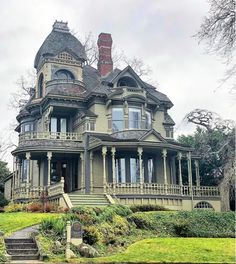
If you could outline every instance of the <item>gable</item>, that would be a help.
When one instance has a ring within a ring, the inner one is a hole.
[[[167,142],[156,130],[152,129],[153,130],[150,130],[139,138],[139,141],[154,142],[162,142],[166,143]]]
[[[152,134],[148,135],[144,140],[141,141],[155,142],[161,142],[161,140],[154,135]]]

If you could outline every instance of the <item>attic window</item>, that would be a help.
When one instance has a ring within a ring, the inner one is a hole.
[[[138,87],[136,81],[130,77],[126,76],[121,78],[120,78],[117,83],[118,88],[119,87],[123,86],[132,87]]]
[[[62,70],[59,70],[55,73],[54,78],[57,79],[75,79],[73,75],[70,71],[64,69],[60,69]]]
[[[65,52],[61,53],[58,55],[58,58],[65,60],[73,60],[73,57],[67,53]]]

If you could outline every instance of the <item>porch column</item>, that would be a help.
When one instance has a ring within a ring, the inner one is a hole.
[[[115,195],[116,182],[116,178],[115,163],[115,158],[116,148],[114,147],[111,148],[112,160],[112,178],[113,192]]]
[[[19,168],[19,188],[21,186],[22,176],[22,160],[19,160],[19,166],[18,164]]]
[[[85,187],[85,181],[84,166],[84,153],[80,153],[81,167],[81,192],[84,193],[85,189],[84,191]]]
[[[51,164],[52,152],[47,152],[48,166],[48,186],[50,186],[51,180]]]
[[[142,147],[138,147],[139,164],[140,178],[140,189],[142,195],[143,193],[144,177],[142,167],[142,157],[143,149]]]
[[[30,152],[28,152],[26,153],[27,167],[27,173],[26,177],[27,175],[26,182],[27,186],[29,186],[30,178],[31,171],[29,170],[31,169],[30,164],[30,159],[31,155]]]
[[[20,162],[17,158],[16,161],[16,177],[17,181],[16,183],[16,187],[17,189],[20,185]]]
[[[166,195],[167,193],[167,170],[166,165],[167,151],[168,150],[164,149],[162,151],[163,162],[164,174],[164,183],[165,187],[164,187]]]
[[[26,192],[28,198],[29,195],[29,188],[30,174],[30,156],[31,156],[30,152],[26,152],[27,167],[26,183]]]
[[[199,166],[199,161],[198,160],[194,160],[195,167],[196,181],[196,186],[199,187],[200,185],[200,181]]]
[[[38,186],[41,186],[41,178],[40,175],[41,177],[40,172],[40,162],[38,159],[37,161],[38,175]]]
[[[93,153],[91,150],[90,155],[90,193],[93,193],[94,182],[92,181],[94,181],[93,176]]]
[[[168,185],[167,184],[167,172],[166,163],[167,151],[168,150],[164,149],[162,151],[163,162],[164,174],[164,184]]]
[[[106,161],[107,147],[105,146],[102,147],[103,164],[103,189],[105,194],[106,192],[106,183],[107,179],[106,172]]]
[[[180,152],[179,151],[177,155],[178,163],[179,178],[180,193],[183,194],[182,185],[183,187],[182,176],[182,169],[181,165],[182,153]]]
[[[188,174],[188,182],[190,193],[191,195],[192,193],[192,171],[191,156],[191,152],[188,152],[187,154],[187,158]]]

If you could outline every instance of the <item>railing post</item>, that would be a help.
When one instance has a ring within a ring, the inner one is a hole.
[[[142,157],[143,149],[142,147],[138,147],[139,164],[140,178],[140,191],[142,195],[143,193],[143,188],[144,180],[142,166]]]
[[[112,160],[112,180],[113,190],[113,194],[115,194],[116,182],[116,178],[115,163],[115,158],[116,148],[114,147],[111,148]]]
[[[103,164],[103,190],[105,194],[106,192],[106,183],[107,181],[106,177],[107,179],[106,174],[106,161],[107,147],[105,146],[102,147]]]

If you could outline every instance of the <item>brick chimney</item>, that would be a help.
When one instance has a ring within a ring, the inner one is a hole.
[[[97,42],[99,54],[98,63],[97,65],[99,73],[103,77],[105,76],[113,70],[113,63],[111,55],[112,41],[112,39],[111,34],[105,33],[100,33],[98,37],[98,41]]]

